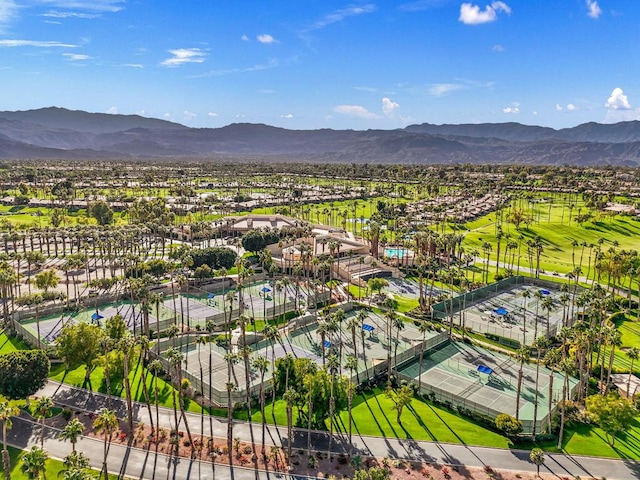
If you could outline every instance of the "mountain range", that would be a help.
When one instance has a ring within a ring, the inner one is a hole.
[[[512,123],[492,123],[451,125],[417,124],[394,130],[291,130],[260,124],[238,123],[219,128],[191,128],[177,123],[134,115],[120,115],[93,113],[51,107],[34,110],[0,112],[0,159],[68,159],[72,160],[154,158],[199,159],[241,158],[270,161],[362,162],[377,163],[507,163],[640,166],[640,122],[632,121],[613,124],[586,123],[572,128],[556,129]]]

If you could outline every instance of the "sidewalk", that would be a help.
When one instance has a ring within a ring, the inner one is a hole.
[[[535,466],[529,462],[529,451],[507,450],[483,447],[389,438],[360,436],[353,432],[354,451],[363,455],[418,460],[436,463],[482,467],[488,465],[495,469],[516,470],[535,472]],[[546,463],[542,469],[560,476],[590,476],[600,478],[627,480],[640,477],[640,463],[633,461],[606,459],[558,454],[546,454]],[[107,405],[107,396],[50,381],[38,394],[52,397],[56,403],[78,409],[96,411]],[[112,449],[118,449],[119,453],[109,458],[123,458],[121,470],[128,476],[139,478],[148,478],[151,462],[162,465],[169,475],[172,466],[166,456],[112,444]],[[204,422],[204,432],[201,432],[201,418],[199,414],[187,413],[192,434],[227,438],[227,419],[206,416]],[[234,421],[233,436],[250,443],[252,434],[259,443],[261,426],[257,423]],[[269,445],[287,446],[286,427],[267,426],[266,442]],[[328,448],[328,433],[314,431],[311,436],[313,449],[322,451]],[[307,449],[307,431],[303,429],[294,429],[293,449]],[[149,424],[149,413],[145,404],[134,403],[134,419]],[[335,435],[331,450],[338,453],[348,451],[347,435]],[[173,422],[173,413],[171,409],[159,408],[160,425],[170,429]],[[112,397],[112,407],[121,418],[126,418],[126,407],[123,399]],[[96,454],[91,447],[91,457],[100,467],[102,459],[102,444],[91,439],[82,439],[88,442],[98,443],[98,450]],[[61,458],[68,454],[71,446],[65,445],[60,455],[52,454]],[[176,468],[184,469],[188,459],[181,459]],[[218,470],[222,465],[216,465],[216,478],[226,478]],[[39,437],[35,437],[19,448],[36,443]],[[249,470],[253,478],[264,478],[255,476],[255,471]],[[274,474],[270,473],[265,478],[272,478]],[[151,409],[155,420],[155,407]],[[80,449],[85,449],[84,444],[79,444]],[[236,474],[235,478],[247,478]],[[243,469],[233,468],[236,473]],[[200,468],[211,468],[204,464]]]

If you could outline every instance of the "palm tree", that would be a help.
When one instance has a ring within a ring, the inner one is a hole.
[[[626,352],[627,357],[631,360],[630,370],[629,373],[627,383],[626,396],[629,397],[630,393],[631,378],[633,374],[634,367],[634,363],[640,356],[640,349],[636,346],[629,348]]]
[[[105,480],[109,480],[108,475],[107,459],[108,451],[108,444],[110,443],[112,434],[119,426],[118,418],[113,410],[103,409],[94,420],[93,427],[97,433],[101,432],[104,434],[103,463],[102,471],[104,475]]]
[[[356,366],[355,370],[356,372],[357,382],[359,385],[359,375],[357,367],[357,354],[356,331],[357,329],[361,328],[361,323],[357,316],[350,316],[347,322],[347,328],[351,331],[351,336],[353,352],[353,356],[356,362]]]
[[[163,369],[162,363],[156,359],[151,362],[148,367],[149,371],[153,374],[154,395],[154,399],[156,415],[156,424],[159,430],[160,425],[159,422],[159,397],[158,378],[161,373]]]
[[[265,457],[265,439],[266,429],[265,406],[264,377],[269,367],[269,362],[265,356],[259,356],[253,360],[253,367],[259,372],[260,376],[260,405],[262,424],[262,446],[261,453],[262,451],[263,461]]]
[[[536,447],[530,451],[530,461],[536,465],[537,471],[537,475],[539,478],[540,470],[540,466],[545,463],[545,455],[544,451],[540,448]]]
[[[547,415],[548,423],[548,431],[551,432],[552,424],[552,414],[551,416],[553,401],[553,389],[554,377],[555,369],[560,365],[562,353],[557,349],[549,349],[546,353],[544,357],[544,362],[546,366],[550,371],[549,377],[548,398],[548,410],[549,414]]]
[[[352,426],[353,422],[352,409],[353,392],[354,388],[353,381],[353,372],[355,369],[357,373],[358,362],[356,356],[352,354],[348,354],[346,359],[345,368],[349,370],[348,395],[348,432],[349,454],[350,458],[352,454]]]
[[[298,394],[294,388],[288,388],[284,393],[282,398],[286,402],[287,424],[287,456],[290,462],[291,460],[291,454],[293,438],[293,407],[297,402],[298,398]]]
[[[46,480],[46,462],[50,456],[41,448],[34,445],[30,450],[26,451],[22,456],[22,460],[21,471],[27,474],[29,478]]]
[[[79,438],[84,431],[84,424],[77,419],[78,418],[74,418],[64,426],[59,435],[61,439],[70,441],[72,445],[72,452],[76,452],[76,444]]]
[[[35,410],[35,417],[41,420],[41,448],[44,448],[45,420],[51,413],[52,409],[54,405],[52,401],[49,397],[44,396],[37,399],[34,406]]]
[[[10,458],[6,443],[7,435],[7,430],[12,429],[12,422],[11,418],[20,414],[20,409],[16,406],[12,404],[4,397],[0,396],[0,422],[2,422],[2,433],[3,447],[2,452],[4,473],[7,480],[10,480],[10,474],[11,470],[10,465]]]
[[[133,406],[131,386],[129,376],[130,359],[135,345],[135,340],[133,336],[129,334],[127,334],[118,341],[118,346],[123,355],[123,383],[125,388],[125,392],[127,409],[127,420],[129,427],[129,431],[133,432],[134,425],[133,414]],[[146,389],[146,384],[144,388]]]
[[[517,421],[519,418],[520,403],[523,374],[523,368],[524,364],[529,362],[531,353],[530,349],[524,344],[516,353],[516,358],[519,362],[518,379],[517,385],[516,400],[516,410],[515,417]]]
[[[182,378],[182,369],[183,355],[179,350],[171,348],[167,351],[166,355],[169,362],[174,369],[176,374],[176,387],[173,391],[174,399],[175,399],[175,389],[177,389],[178,395],[178,400],[180,411],[180,416],[181,420],[184,420],[188,440],[190,445],[192,458],[193,458],[195,451],[192,437],[187,417],[185,413],[184,392]],[[178,445],[176,448],[176,455],[178,452]],[[175,401],[174,402],[174,413],[175,411]]]
[[[537,413],[538,409],[539,385],[539,373],[540,365],[541,361],[542,351],[548,347],[548,340],[544,337],[538,337],[534,342],[533,346],[536,350],[536,357],[537,355],[536,364],[535,386],[534,401],[534,407],[532,427],[532,438],[535,439],[536,431]]]
[[[330,388],[329,411],[329,416],[330,432],[328,444],[328,458],[331,458],[331,449],[333,437],[333,432],[335,417],[335,378],[340,366],[339,359],[335,354],[331,354],[328,359],[327,368],[330,378]]]
[[[89,469],[90,465],[88,456],[81,452],[73,451],[63,459],[63,470],[59,473],[63,473],[63,480],[89,480],[93,477],[86,474],[85,470]]]

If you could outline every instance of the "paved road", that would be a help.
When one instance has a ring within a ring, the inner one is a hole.
[[[364,455],[418,460],[444,464],[481,467],[487,464],[496,469],[535,471],[535,466],[528,461],[528,451],[497,449],[444,443],[362,436],[354,432],[353,441],[355,450]],[[205,478],[211,469],[211,464],[192,463],[182,458],[176,465],[166,456],[113,444],[110,451],[110,470],[115,469],[118,463],[119,470],[134,478],[151,478],[152,464],[156,464],[156,478],[187,478],[186,474],[196,475],[195,468],[202,469],[200,478]],[[559,476],[588,476],[621,480],[640,479],[640,463],[634,461],[616,460],[558,454],[547,454],[544,469]],[[95,411],[107,405],[108,400],[106,396],[49,381],[38,394],[52,397],[56,403],[79,409]],[[234,468],[232,473],[227,468],[217,464],[215,478],[233,478],[243,480],[247,478],[273,478],[274,474],[260,474],[252,470]],[[252,434],[258,444],[261,440],[261,425],[236,421],[233,435],[244,441],[251,441]],[[225,419],[205,417],[203,435],[226,438],[227,426]],[[79,448],[90,454],[94,466],[100,467],[102,459],[102,443],[92,439],[83,439]],[[270,426],[267,430],[266,444],[287,447],[286,428]],[[69,445],[56,445],[53,433],[47,437],[46,447],[55,457],[63,458],[69,451]],[[312,449],[326,450],[328,446],[328,435],[323,432],[312,432]],[[293,447],[297,449],[307,449],[307,430],[295,429]],[[159,408],[160,425],[170,428],[174,421],[172,409]],[[149,413],[146,405],[136,403],[134,407],[135,418],[149,424]],[[334,437],[332,450],[336,452],[347,452],[349,446],[345,435]],[[189,413],[188,420],[193,435],[201,434],[201,416]],[[32,434],[15,445],[23,448],[38,441],[39,426],[35,426]],[[120,398],[112,398],[112,406],[122,418],[126,418],[126,406]],[[151,414],[156,415],[154,407]],[[14,427],[13,434],[19,429]]]

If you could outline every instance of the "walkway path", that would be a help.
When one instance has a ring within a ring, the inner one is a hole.
[[[528,461],[529,451],[509,450],[432,442],[354,435],[353,439],[355,450],[363,455],[419,460],[435,463],[481,467],[487,465],[497,469],[535,471],[535,466]],[[206,478],[212,465],[184,459],[174,462],[164,455],[113,444],[109,453],[110,470],[117,467],[128,476],[136,478],[151,478],[152,466],[156,464],[156,478],[188,478],[188,470],[195,476],[195,468],[202,469],[199,478]],[[606,459],[558,454],[547,454],[544,469],[560,476],[589,476],[623,480],[640,479],[640,463],[633,461]],[[50,381],[38,394],[52,397],[57,404],[69,406],[73,409],[95,411],[107,405],[107,396]],[[29,425],[24,419],[17,419],[9,441],[21,449],[38,442],[40,427],[36,424]],[[232,473],[227,467],[216,465],[216,478],[224,479],[273,478],[273,473],[262,474],[251,469],[234,468]],[[235,421],[233,435],[249,443],[253,434],[257,444],[261,440],[260,424]],[[100,468],[102,460],[102,442],[84,437],[78,447],[90,456],[93,466]],[[205,417],[203,435],[226,438],[227,426],[226,419]],[[70,445],[58,441],[54,432],[48,428],[45,448],[55,457],[62,458],[69,453]],[[286,428],[269,426],[266,444],[287,447]],[[313,431],[312,436],[312,449],[327,450],[328,433]],[[307,430],[295,429],[293,447],[297,449],[306,449]],[[149,413],[145,404],[135,403],[134,418],[149,424]],[[173,422],[173,413],[171,409],[159,408],[160,425],[170,428]],[[192,434],[197,435],[201,433],[201,417],[197,414],[187,413]],[[348,452],[347,436],[337,436],[331,449],[336,452]],[[126,418],[126,404],[121,398],[112,398],[112,406],[121,418]],[[151,409],[155,418],[155,408]]]

